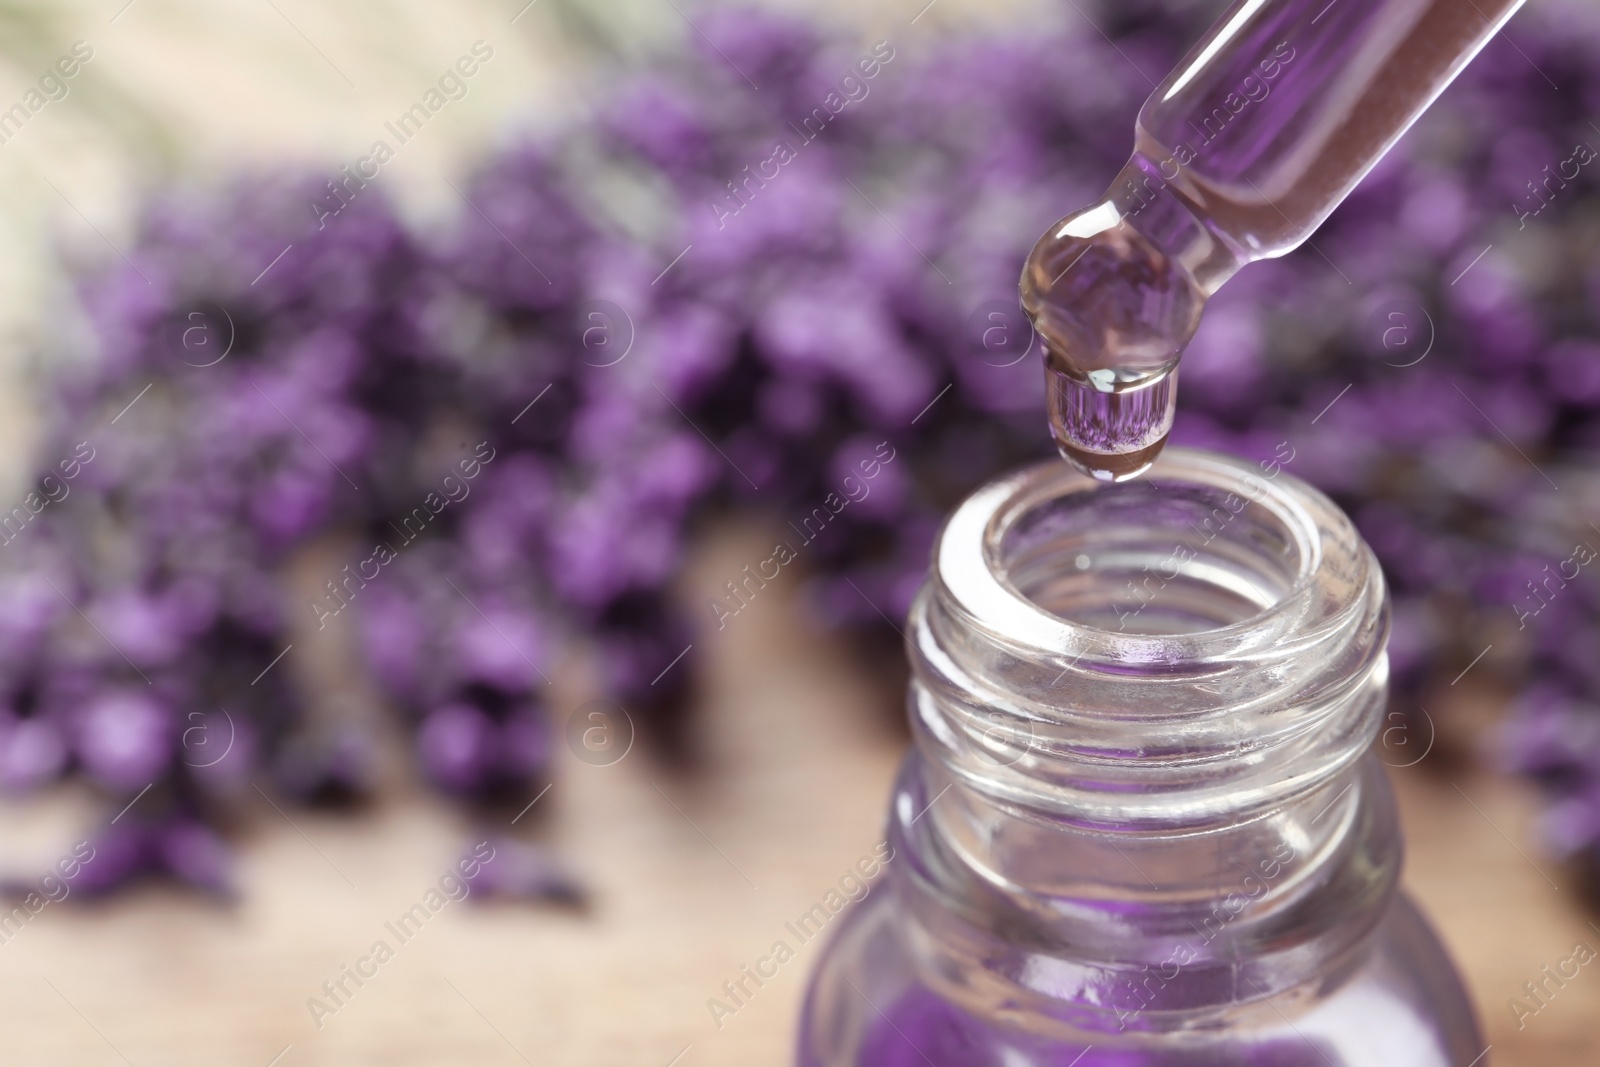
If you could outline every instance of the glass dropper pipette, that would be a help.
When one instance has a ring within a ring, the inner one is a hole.
[[[1101,201],[1058,222],[1037,242],[1022,273],[1022,303],[1044,342],[1051,429],[1062,455],[1090,474],[1108,482],[1135,477],[1157,457],[1173,423],[1178,362],[1209,296],[1248,262],[1283,255],[1304,241],[1521,5],[1520,0],[1239,0],[1151,94],[1138,115],[1134,152]]]

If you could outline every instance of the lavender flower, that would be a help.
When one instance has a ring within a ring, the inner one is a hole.
[[[58,381],[40,476],[84,442],[69,498],[7,540],[0,602],[0,787],[26,791],[76,768],[119,797],[156,783],[167,821],[109,838],[94,878],[107,887],[150,869],[221,887],[227,865],[206,826],[261,768],[297,800],[356,800],[373,788],[376,740],[268,666],[307,627],[353,616],[370,676],[407,730],[427,780],[476,806],[531,796],[553,769],[547,678],[572,650],[588,649],[605,689],[665,745],[679,744],[705,627],[671,593],[692,530],[729,509],[757,509],[791,523],[812,617],[886,647],[923,573],[940,517],[979,482],[1048,451],[1036,351],[1015,311],[1016,272],[1035,236],[1064,210],[1093,198],[1125,159],[1137,106],[1203,26],[1142,0],[1110,11],[1104,30],[949,41],[902,55],[885,42],[865,77],[861,53],[798,21],[733,9],[704,18],[693,55],[669,56],[616,87],[595,126],[509,147],[462,183],[458,220],[428,238],[409,232],[375,187],[321,225],[306,205],[326,191],[316,178],[256,178],[217,200],[175,195],[151,205],[129,268],[85,278],[81,299],[100,340],[99,358]],[[1577,243],[1596,207],[1581,181],[1532,207],[1527,184],[1581,140],[1600,101],[1600,32],[1576,10],[1518,19],[1519,49],[1497,40],[1300,254],[1246,270],[1216,297],[1186,359],[1177,439],[1265,459],[1292,450],[1288,469],[1337,495],[1377,551],[1392,581],[1397,710],[1508,631],[1516,652],[1474,666],[1514,685],[1536,678],[1507,719],[1504,758],[1550,791],[1549,841],[1600,866],[1600,597],[1572,542],[1600,545],[1589,501],[1546,490],[1590,483],[1600,441],[1600,273]],[[571,895],[570,882],[529,846],[505,841],[481,886],[517,898]],[[314,618],[283,582],[308,553],[333,542],[363,551],[325,584]],[[851,70],[863,88],[837,113],[816,110]],[[892,452],[861,492],[862,462]]]

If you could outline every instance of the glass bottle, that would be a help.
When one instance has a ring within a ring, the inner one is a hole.
[[[1388,598],[1380,568],[1349,520],[1328,498],[1271,462],[1258,465],[1188,449],[1170,449],[1142,480],[1106,486],[1055,460],[1008,475],[977,491],[947,521],[909,619],[911,749],[893,789],[886,874],[844,920],[814,972],[798,1037],[801,1067],[1482,1067],[1484,1047],[1459,978],[1432,930],[1397,885],[1402,851],[1391,788],[1370,747],[1382,720],[1387,681]]]
[[[1062,455],[1098,478],[1117,482],[1140,474],[1160,451],[1171,428],[1176,401],[1176,369],[1209,297],[1250,261],[1283,255],[1302,244],[1520,6],[1523,0],[1238,0],[1154,91],[1138,113],[1132,156],[1100,201],[1057,222],[1036,244],[1021,275],[1021,301],[1044,342],[1051,427]]]

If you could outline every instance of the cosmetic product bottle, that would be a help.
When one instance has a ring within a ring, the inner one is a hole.
[[[1349,520],[1326,496],[1279,468],[1174,447],[1141,480],[1106,486],[1055,460],[1008,475],[973,494],[947,521],[909,619],[911,747],[891,798],[886,872],[843,922],[815,969],[801,1022],[798,1063],[815,1067],[1483,1067],[1485,1047],[1454,966],[1417,908],[1397,887],[1402,849],[1389,782],[1370,747],[1384,717],[1388,607],[1382,571]]]

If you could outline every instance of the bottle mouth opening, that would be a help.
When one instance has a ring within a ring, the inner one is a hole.
[[[1109,484],[1033,502],[1026,509],[996,517],[1004,521],[991,541],[991,567],[1004,585],[1050,615],[1077,626],[1130,635],[1189,635],[1245,623],[1288,599],[1308,576],[1305,567],[1315,548],[1260,491],[1252,501],[1241,489],[1166,477],[1159,468],[1137,481]]]
[[[1275,465],[1175,447],[1164,452],[1139,482],[1107,485],[1056,459],[1017,471],[977,491],[952,514],[936,547],[932,578],[912,608],[908,638],[916,680],[913,720],[935,757],[982,792],[1078,818],[1191,825],[1232,818],[1308,788],[1359,755],[1371,738],[1386,669],[1387,609],[1382,573],[1346,515],[1327,497]]]
[[[940,581],[970,618],[1014,645],[1081,656],[1109,665],[1191,663],[1305,634],[1307,627],[1346,606],[1365,570],[1364,549],[1346,517],[1320,493],[1272,464],[1258,464],[1195,450],[1170,447],[1140,481],[1112,484],[1095,481],[1060,461],[1046,462],[997,481],[970,497],[949,520],[934,561]]]

